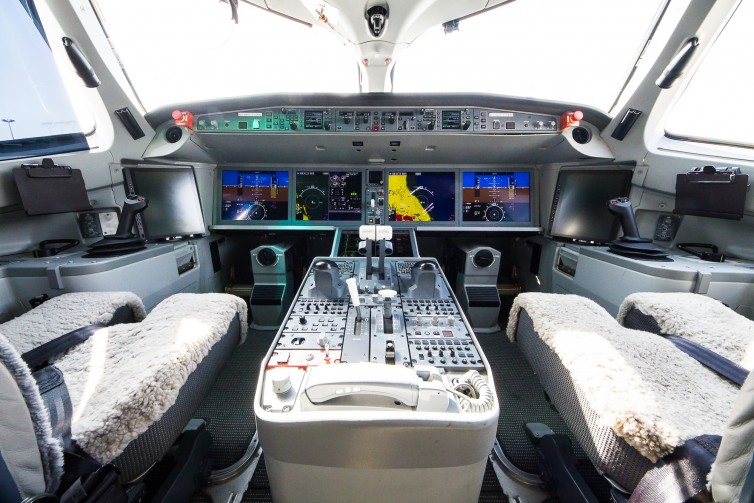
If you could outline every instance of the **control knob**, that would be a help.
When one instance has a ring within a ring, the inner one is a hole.
[[[272,389],[275,394],[280,395],[285,393],[292,388],[289,370],[281,367],[277,367],[268,371],[268,375],[272,384]]]

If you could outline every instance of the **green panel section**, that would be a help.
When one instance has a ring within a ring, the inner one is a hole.
[[[279,109],[271,110],[240,112],[224,114],[215,114],[201,115],[197,117],[195,126],[197,131],[269,131],[273,132],[282,131],[302,130],[302,119],[296,109]]]

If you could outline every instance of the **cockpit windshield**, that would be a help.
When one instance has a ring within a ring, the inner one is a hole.
[[[310,17],[309,23],[277,15],[243,1],[238,3],[238,23],[233,23],[228,2],[208,0],[131,0],[94,0],[106,31],[140,99],[147,110],[172,103],[227,97],[282,92],[307,93],[311,92],[352,93],[365,90],[358,67],[363,63],[363,42],[351,38],[335,24],[339,20]],[[483,92],[581,103],[609,111],[639,55],[664,0],[517,0],[461,20],[456,29],[438,24],[409,40],[392,41],[391,58],[387,58],[394,92]],[[399,20],[389,19],[383,41],[390,45],[391,25],[394,30]],[[302,7],[313,2],[301,1]]]
[[[126,2],[119,0],[96,0],[107,33],[130,80],[142,103],[147,110],[174,103],[267,93],[294,92],[302,93],[317,92],[350,93],[359,91],[358,69],[353,48],[339,37],[328,32],[326,27],[307,25],[266,11],[243,2],[238,5],[239,24],[232,22],[229,4],[215,0],[133,0]]]
[[[459,22],[458,30],[447,33],[442,25],[432,28],[416,39],[397,59],[394,74],[394,92],[482,92],[586,104],[604,111],[610,110],[644,44],[645,39],[662,2],[657,0],[616,1],[597,0],[518,0]]]

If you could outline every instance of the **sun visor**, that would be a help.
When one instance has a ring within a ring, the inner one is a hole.
[[[91,210],[92,207],[88,199],[82,174],[80,170],[65,166],[55,165],[52,159],[44,158],[41,164],[25,164],[13,170],[13,174],[21,199],[24,209],[28,215],[39,215]]]

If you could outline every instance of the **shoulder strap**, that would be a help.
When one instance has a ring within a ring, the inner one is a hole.
[[[680,502],[711,502],[712,500],[706,489],[707,477],[717,454],[720,443],[721,437],[713,435],[703,435],[687,441],[661,460],[650,470],[644,475],[630,497],[629,503],[663,503],[671,501]]]
[[[21,357],[32,370],[32,371],[47,364],[52,359],[62,354],[69,349],[85,341],[90,337],[98,330],[105,326],[98,323],[74,330],[39,346],[21,355]]]
[[[741,387],[749,374],[749,371],[723,356],[708,349],[701,345],[686,338],[672,335],[660,334],[664,337],[672,342],[676,347],[719,375]]]

